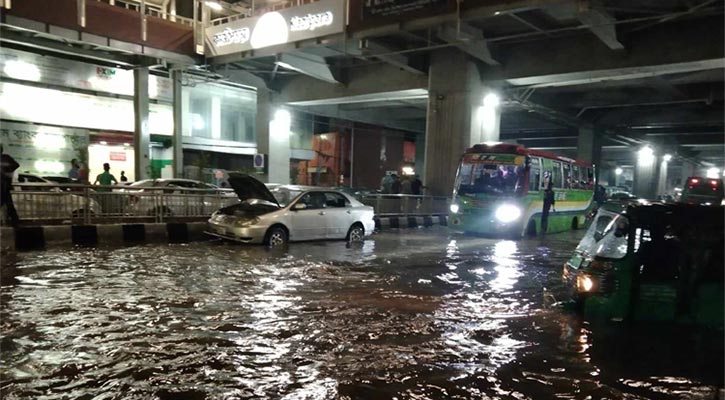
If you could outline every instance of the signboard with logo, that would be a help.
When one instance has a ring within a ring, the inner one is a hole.
[[[265,155],[263,154],[255,154],[254,157],[253,161],[254,165],[254,168],[258,169],[262,169],[264,168],[265,160]]]
[[[211,57],[235,53],[324,36],[343,32],[345,25],[345,2],[338,0],[321,0],[310,4],[269,12],[257,17],[244,18],[216,26],[212,26],[206,29],[206,55]]]
[[[51,56],[47,56],[6,48],[0,48],[0,77],[64,87],[91,90],[95,91],[129,96],[133,96],[134,86],[134,75],[132,70],[100,66]],[[149,74],[149,98],[168,102],[172,102],[172,83],[170,79]]]

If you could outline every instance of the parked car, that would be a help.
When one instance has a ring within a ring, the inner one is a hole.
[[[214,185],[198,181],[186,179],[146,179],[122,187],[118,190],[127,194],[127,203],[124,213],[139,216],[208,216],[218,209],[238,202],[236,195],[233,191],[220,188]]]
[[[36,175],[25,173],[21,173],[16,175],[16,182],[24,185],[14,185],[12,193],[15,207],[21,220],[26,219],[57,219],[82,218],[86,209],[91,216],[100,214],[101,208],[96,200],[78,194],[74,194],[61,190],[55,183]]]
[[[373,232],[375,225],[373,220],[374,212],[373,208],[362,204],[351,196],[331,189],[283,185],[274,189],[285,194],[298,193],[286,202],[280,202],[265,185],[247,174],[230,174],[229,182],[239,198],[240,203],[220,209],[210,217],[207,233],[214,236],[243,243],[263,243],[271,247],[281,246],[293,241],[328,239],[346,239],[350,241],[361,241]]]
[[[620,200],[635,199],[638,197],[631,193],[622,191],[616,191],[618,192],[613,192],[609,195],[608,200]]]
[[[691,204],[711,206],[718,206],[722,204],[725,199],[725,192],[722,179],[699,177],[689,177],[685,184],[680,198],[680,202]]]

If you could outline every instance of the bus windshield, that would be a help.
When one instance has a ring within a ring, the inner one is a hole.
[[[526,177],[524,167],[525,158],[521,156],[502,154],[466,154],[460,166],[456,182],[457,194],[462,195],[493,194],[504,195],[518,195],[523,194]]]

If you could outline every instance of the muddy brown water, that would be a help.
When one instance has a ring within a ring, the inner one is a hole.
[[[723,331],[657,325],[592,323],[548,305],[552,298],[562,298],[561,267],[582,233],[563,234],[514,242],[452,235],[444,229],[420,230],[409,233],[376,235],[361,246],[349,247],[339,242],[294,244],[285,252],[218,242],[100,249],[65,249],[2,255],[0,323],[0,392],[5,399],[470,399],[714,399],[723,384]]]

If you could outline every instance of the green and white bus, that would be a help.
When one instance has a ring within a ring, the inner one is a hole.
[[[458,168],[449,217],[449,226],[455,230],[476,234],[518,237],[540,233],[545,189],[550,182],[553,188],[555,203],[548,215],[548,232],[560,232],[577,228],[585,223],[586,216],[594,207],[593,197],[595,188],[594,167],[590,164],[513,144],[486,145],[480,144],[465,151]]]

